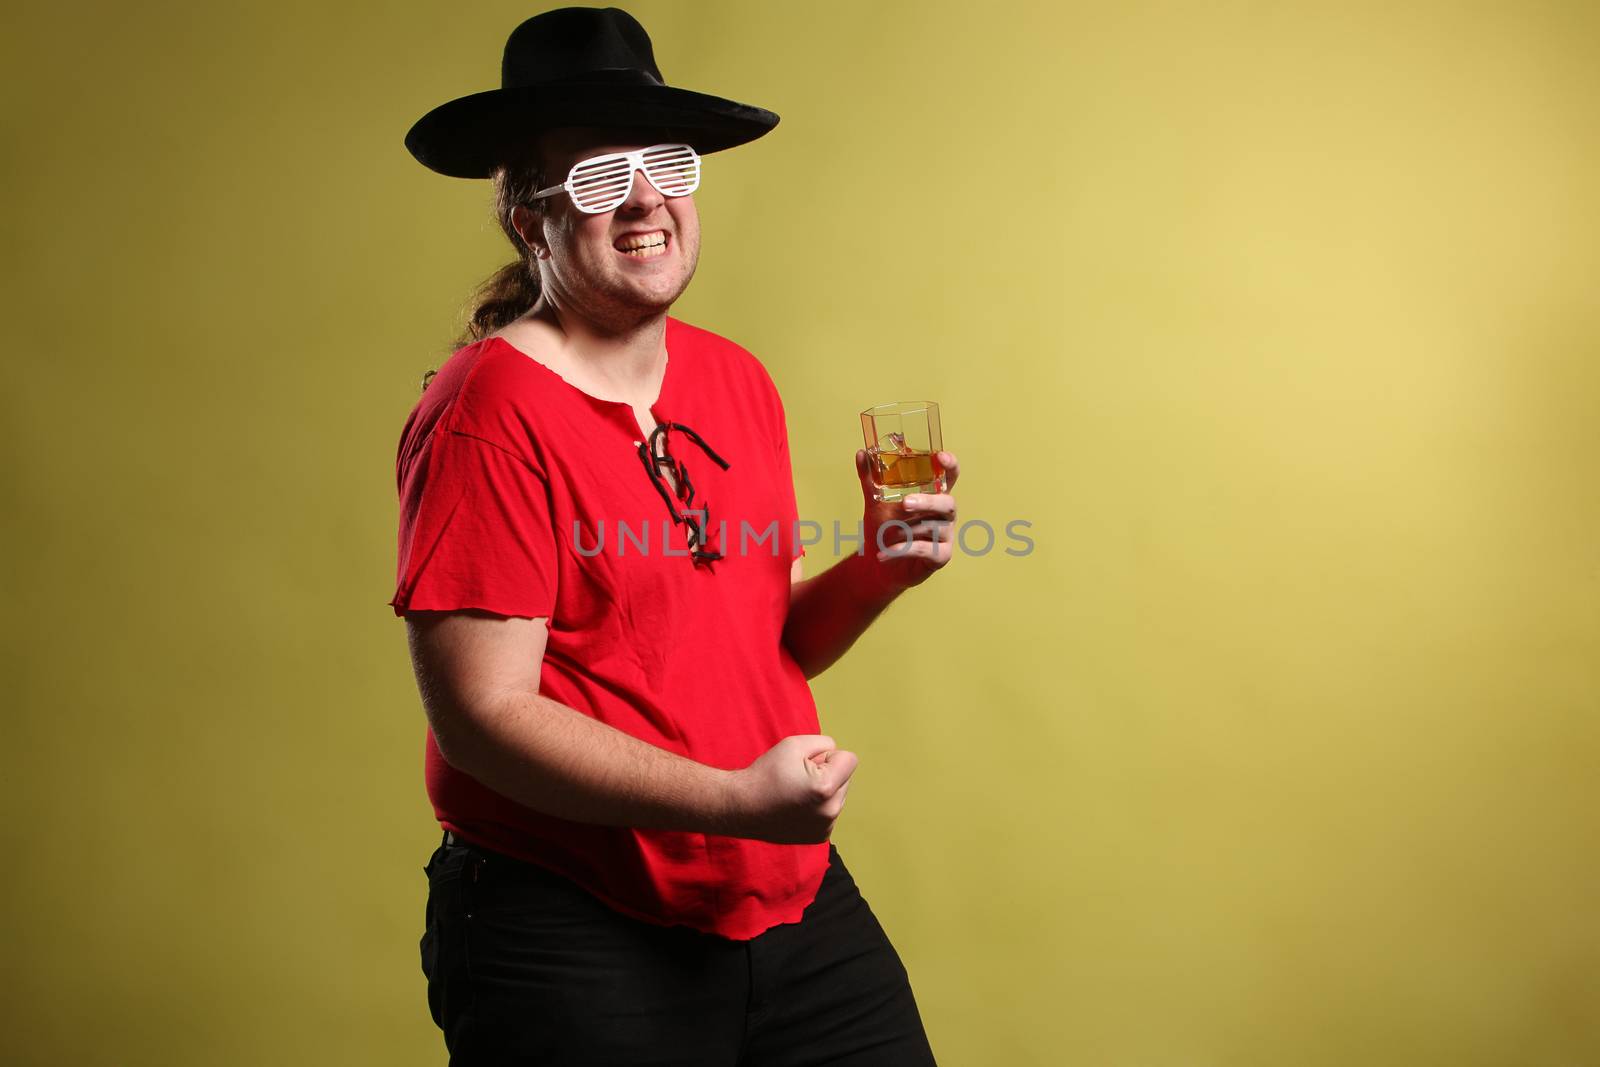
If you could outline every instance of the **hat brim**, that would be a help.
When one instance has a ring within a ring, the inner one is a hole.
[[[765,109],[675,87],[626,84],[585,84],[490,90],[452,100],[431,110],[414,124],[404,139],[407,149],[425,167],[450,177],[487,178],[509,158],[522,153],[541,130],[569,126],[670,129],[703,155],[754,141],[777,125],[780,117]]]

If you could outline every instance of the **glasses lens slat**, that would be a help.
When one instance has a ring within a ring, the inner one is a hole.
[[[575,184],[595,183],[609,181],[626,180],[631,172],[631,168],[578,173],[573,174],[569,179]]]
[[[619,155],[609,155],[580,161],[572,166],[571,173],[576,174],[581,172],[622,171],[630,168],[631,160]]]
[[[584,181],[573,183],[573,187],[581,192],[592,192],[604,190],[611,190],[626,189],[631,183],[631,176],[624,176],[620,178],[612,178],[596,181]]]

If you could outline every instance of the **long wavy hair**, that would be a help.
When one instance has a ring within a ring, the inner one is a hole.
[[[531,198],[545,184],[546,174],[541,152],[541,138],[529,138],[523,151],[504,161],[491,176],[495,195],[494,216],[517,256],[478,286],[469,302],[464,331],[451,342],[446,356],[457,349],[480,339],[512,322],[531,309],[540,296],[540,277],[535,256],[512,224],[512,211],[519,205],[527,206],[539,218],[546,214],[548,201]],[[689,142],[689,132],[671,128],[639,128],[622,132],[618,136],[637,135],[647,143],[657,137],[666,142]],[[437,369],[424,373],[421,384],[424,391]]]
[[[526,206],[540,216],[544,214],[546,201],[531,199],[544,183],[544,168],[536,144],[531,144],[526,153],[503,163],[492,175],[495,219],[518,257],[501,267],[477,287],[468,303],[464,331],[449,343],[450,352],[480,339],[519,318],[535,304],[541,292],[537,263],[532,251],[513,225],[512,212],[518,205]],[[437,371],[432,368],[423,375],[421,387],[425,390]]]

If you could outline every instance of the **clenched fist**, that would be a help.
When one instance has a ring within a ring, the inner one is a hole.
[[[833,738],[825,735],[796,735],[784,738],[747,767],[732,774],[732,835],[780,843],[815,843],[827,840],[844,804],[850,778],[859,761],[854,753],[837,749]]]

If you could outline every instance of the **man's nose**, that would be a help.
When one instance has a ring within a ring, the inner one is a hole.
[[[649,180],[642,168],[635,166],[632,173],[632,184],[627,198],[619,210],[631,213],[644,215],[653,211],[664,202],[665,198]]]

